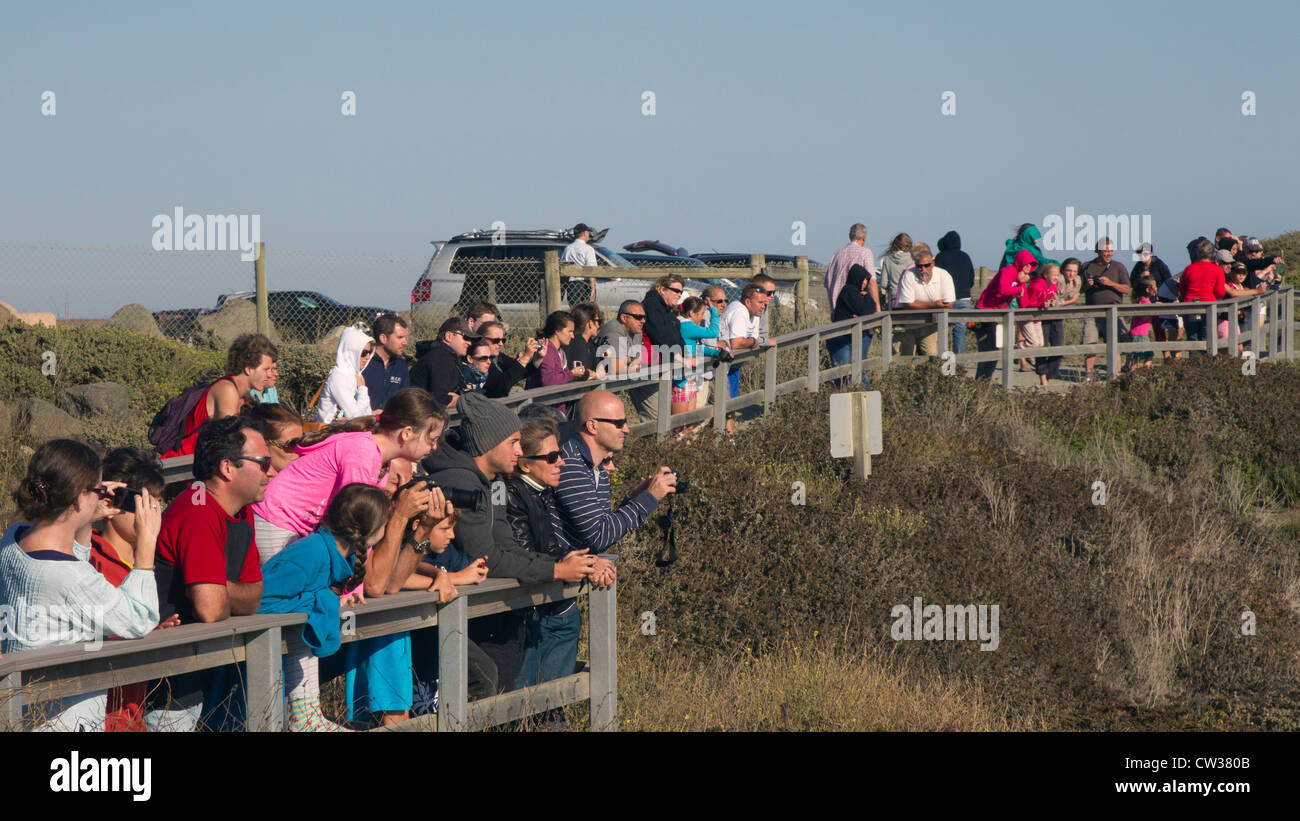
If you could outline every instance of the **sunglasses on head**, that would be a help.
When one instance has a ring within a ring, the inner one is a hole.
[[[268,473],[271,466],[271,456],[260,457],[242,456],[237,459],[232,460],[236,465],[240,465],[243,461],[248,461],[258,465],[263,473]]]
[[[529,456],[521,456],[522,459],[535,460],[543,460],[549,464],[554,464],[560,460],[562,453],[557,450],[548,453]]]

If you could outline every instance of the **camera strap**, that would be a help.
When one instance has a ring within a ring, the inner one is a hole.
[[[675,521],[673,509],[673,494],[669,494],[665,503],[666,510],[659,520],[660,525],[664,531],[664,543],[663,547],[656,556],[655,563],[657,567],[665,567],[677,561],[677,551],[675,541]]]

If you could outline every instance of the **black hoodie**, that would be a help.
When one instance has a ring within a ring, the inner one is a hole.
[[[460,369],[461,357],[441,340],[426,340],[417,344],[417,364],[410,370],[411,387],[419,387],[427,392],[440,404],[445,406],[450,402],[450,392],[462,393],[463,381]]]
[[[515,578],[523,584],[554,580],[554,559],[516,545],[506,514],[506,504],[493,505],[493,482],[481,473],[473,459],[464,449],[459,427],[448,430],[440,446],[420,463],[439,486],[480,492],[478,505],[473,509],[461,509],[461,518],[454,529],[456,546],[473,559],[486,558],[490,576],[496,578]]]
[[[854,264],[848,271],[846,281],[837,298],[831,321],[840,321],[876,313],[879,309],[869,292],[861,293],[862,284],[872,276],[861,264]]]
[[[935,266],[943,269],[949,273],[952,279],[957,299],[970,299],[974,280],[974,267],[970,257],[961,248],[960,235],[955,231],[948,231],[938,242],[939,253],[934,259]]]

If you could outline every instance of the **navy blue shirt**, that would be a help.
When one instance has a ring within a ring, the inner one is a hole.
[[[373,410],[381,410],[387,399],[395,393],[410,386],[410,378],[408,365],[402,356],[393,356],[386,367],[379,355],[374,355],[363,372],[371,404]]]

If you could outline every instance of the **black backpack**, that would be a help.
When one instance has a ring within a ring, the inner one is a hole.
[[[186,425],[194,409],[214,383],[205,382],[194,385],[168,401],[152,420],[148,429],[148,439],[160,453],[166,453],[177,448],[190,431],[186,430]]]

